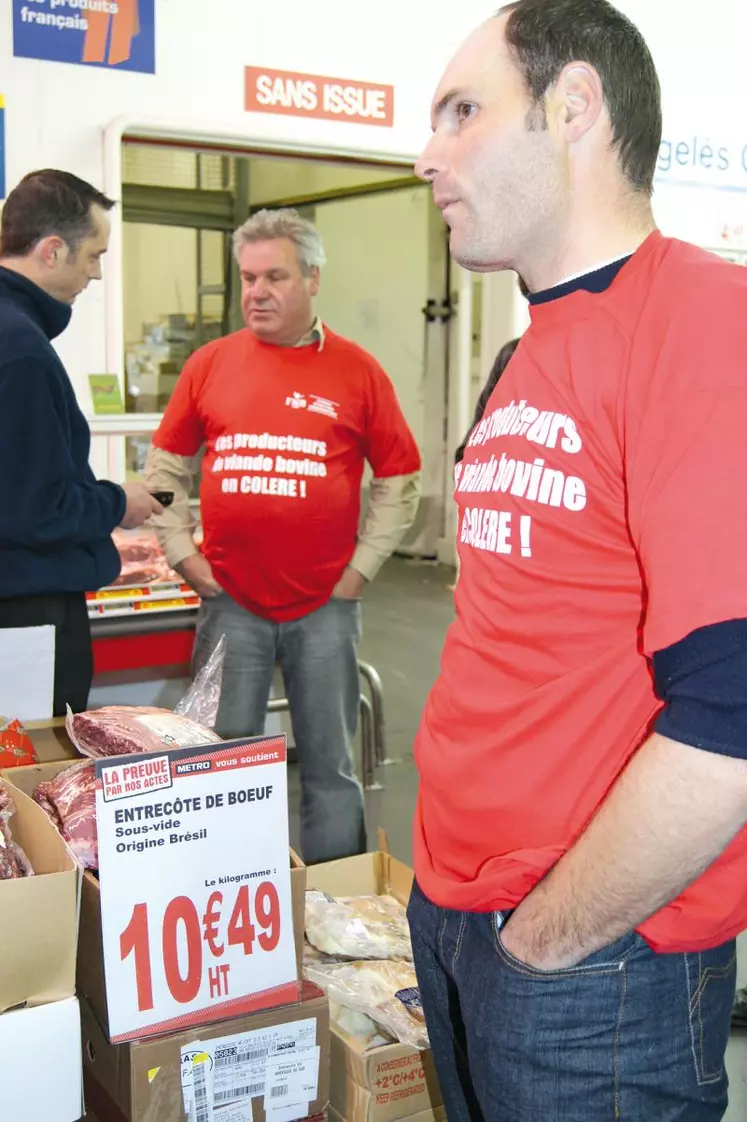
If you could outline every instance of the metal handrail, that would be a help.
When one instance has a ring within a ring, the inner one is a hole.
[[[360,699],[361,733],[361,765],[363,786],[365,791],[382,790],[382,785],[376,781],[376,751],[374,725],[374,709],[372,703],[365,695],[361,693]],[[271,698],[266,709],[268,713],[288,712],[290,708],[288,697]]]

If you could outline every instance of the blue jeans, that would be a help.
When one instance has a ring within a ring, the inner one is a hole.
[[[727,1081],[724,1064],[735,987],[736,953],[734,941],[703,953],[656,955],[635,932],[570,969],[544,973],[520,962],[503,947],[500,928],[510,920],[510,913],[463,913],[437,908],[414,884],[409,909],[415,964],[448,1122],[718,1122],[727,1108]]]
[[[366,840],[362,787],[355,773],[352,751],[360,703],[357,647],[361,634],[361,602],[334,598],[321,608],[297,620],[278,624],[251,614],[225,593],[201,602],[193,660],[195,670],[202,665],[223,633],[226,637],[227,647],[216,732],[225,739],[263,734],[275,665],[279,662],[287,696],[301,776],[301,846],[304,862],[311,864],[365,852]]]

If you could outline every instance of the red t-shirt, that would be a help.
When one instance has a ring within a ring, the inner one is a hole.
[[[747,615],[747,270],[657,233],[651,235],[603,295],[578,292],[532,309],[532,322],[471,439],[457,481],[461,569],[456,594],[457,617],[448,634],[439,678],[430,694],[415,746],[421,782],[415,829],[415,872],[425,893],[441,906],[474,911],[514,908],[573,843],[605,798],[627,762],[648,735],[662,703],[655,697],[650,658],[698,628]],[[713,866],[678,899],[641,926],[640,932],[658,951],[695,950],[719,944],[747,927],[747,830],[743,830]]]
[[[378,479],[411,473],[420,469],[420,456],[389,379],[374,358],[358,346],[326,329],[323,349],[316,344],[294,348],[267,345],[245,329],[199,349],[186,364],[154,438],[154,445],[173,454],[192,456],[205,444],[201,486],[202,548],[220,585],[238,602],[257,615],[279,622],[301,617],[325,604],[355,551],[360,515],[361,480],[366,459]]]

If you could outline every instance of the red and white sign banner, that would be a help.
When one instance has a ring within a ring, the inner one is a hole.
[[[336,120],[392,128],[394,121],[394,87],[390,85],[377,85],[372,83],[293,72],[245,67],[245,109],[250,112],[277,113],[301,117]]]
[[[170,751],[159,755],[130,755],[96,761],[96,806],[98,831],[103,943],[110,1037],[113,1043],[171,1031],[298,1000],[290,877],[285,736]]]

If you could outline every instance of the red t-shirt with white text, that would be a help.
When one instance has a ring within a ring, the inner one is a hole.
[[[202,548],[219,583],[235,600],[257,615],[279,622],[298,618],[324,605],[353,555],[359,527],[361,483],[366,459],[378,479],[419,471],[420,456],[388,376],[369,353],[325,328],[324,346],[280,347],[264,343],[246,329],[202,347],[187,361],[154,439],[155,446],[174,454],[191,457],[205,444],[201,486]]]
[[[532,322],[477,426],[457,475],[461,569],[456,594],[457,618],[447,636],[440,675],[428,699],[415,748],[421,783],[415,829],[415,872],[425,893],[438,905],[483,912],[515,907],[574,842],[648,734],[661,705],[654,692],[650,658],[698,628],[747,615],[747,270],[657,233],[650,236],[603,295],[580,291],[532,309]],[[722,943],[747,927],[747,828],[701,878],[639,929],[658,951],[695,950]]]

